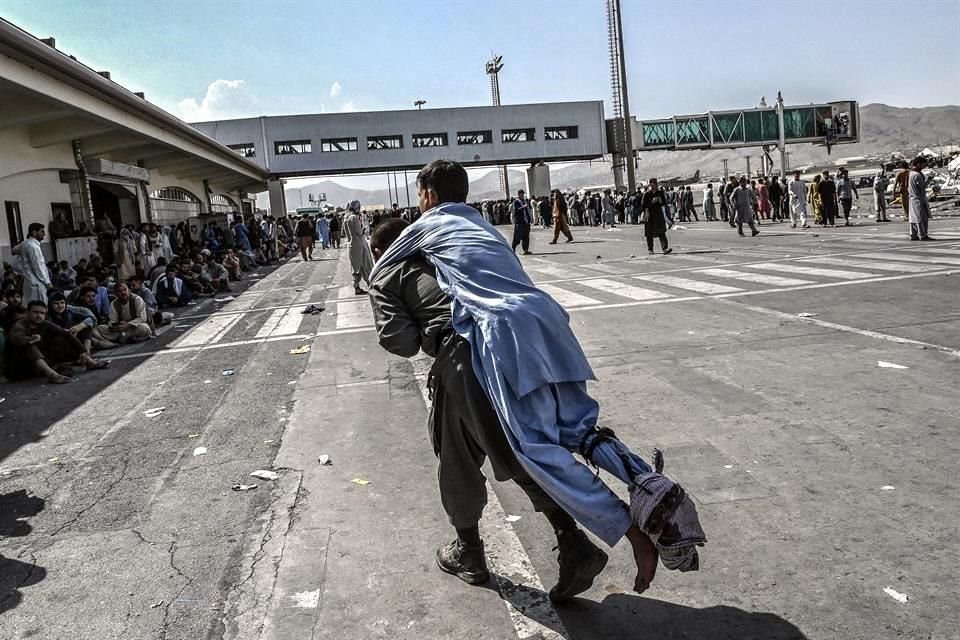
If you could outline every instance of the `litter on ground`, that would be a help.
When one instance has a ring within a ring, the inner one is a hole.
[[[203,381],[204,384],[208,384],[212,383],[212,380],[208,379],[207,379]]]
[[[325,307],[318,305],[311,304],[302,310],[302,314],[318,315],[325,311]]]
[[[297,355],[309,353],[311,349],[310,345],[303,345],[303,346],[290,350],[289,353],[293,355]]]
[[[882,492],[883,491],[894,491],[895,487],[891,485],[886,485],[881,487]]]
[[[883,591],[896,600],[902,603],[907,603],[909,600],[909,596],[906,594],[898,592],[890,587],[885,587]]]
[[[370,484],[370,481],[368,480],[358,478],[354,478],[351,482],[358,485],[363,486]]]
[[[878,361],[878,366],[882,368],[903,369],[908,369],[909,367],[902,365],[897,364],[883,361]]]
[[[519,521],[521,518],[521,516],[511,515],[509,515],[505,517],[506,521],[511,523]]]
[[[161,606],[164,604],[164,600],[159,600],[159,601],[151,605],[150,606],[151,609],[160,607]]]
[[[318,457],[318,463],[323,466],[327,466],[332,464],[332,462],[329,455],[323,454]]]
[[[152,418],[158,416],[165,411],[165,407],[155,407],[157,408],[150,409],[143,412],[146,417]]]
[[[819,314],[807,312],[802,312],[797,314],[798,317],[805,318],[814,317],[818,315]]]
[[[53,463],[57,462],[61,459],[58,457],[54,457],[49,459],[48,458],[48,462]]]
[[[219,303],[223,303],[228,302],[235,300],[236,299],[232,296],[227,296],[223,298],[215,298],[215,301]]]
[[[262,479],[271,481],[279,479],[279,475],[275,472],[267,470],[256,470],[250,474],[250,476]]]
[[[236,484],[232,486],[232,491],[249,491],[257,488],[258,485],[254,484]]]
[[[233,376],[234,374],[234,369],[230,368],[231,369],[223,369],[222,374],[222,376]]]
[[[206,455],[207,453],[207,448],[205,447],[196,447],[193,452],[194,457],[199,456]]]
[[[198,433],[194,433],[196,434],[189,434],[188,437],[190,439],[199,437],[200,434]]]
[[[268,439],[263,441],[265,442],[263,443],[268,444],[273,443],[273,441],[272,439]]]

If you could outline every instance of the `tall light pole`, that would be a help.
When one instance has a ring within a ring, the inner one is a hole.
[[[611,80],[614,117],[615,137],[617,149],[614,150],[614,168],[616,176],[618,166],[626,165],[628,191],[636,192],[636,180],[629,104],[625,63],[621,11],[620,0],[607,0],[608,37],[611,69]]]
[[[500,106],[500,96],[498,76],[499,72],[503,69],[502,56],[493,55],[491,59],[486,63],[485,68],[486,72],[490,77],[492,100],[493,106]],[[507,165],[500,165],[499,170],[500,183],[499,185],[506,198],[510,198],[510,193],[507,169]]]
[[[417,108],[419,110],[421,109],[423,105],[427,103],[427,101],[422,99],[418,99],[413,103]]]

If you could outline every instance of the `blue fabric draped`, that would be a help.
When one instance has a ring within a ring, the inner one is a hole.
[[[474,370],[496,410],[511,446],[522,465],[543,489],[585,527],[612,547],[632,524],[627,506],[585,465],[571,455],[598,423],[599,405],[586,391],[586,381],[596,378],[569,324],[569,315],[551,296],[535,287],[511,247],[476,210],[464,204],[446,203],[427,212],[401,234],[376,264],[374,272],[420,253],[435,266],[440,287],[452,300],[452,323],[454,330],[471,344]],[[596,447],[592,460],[628,484],[635,475],[652,471],[649,465],[616,440],[604,440]]]

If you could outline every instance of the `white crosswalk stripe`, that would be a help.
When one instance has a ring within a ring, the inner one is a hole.
[[[630,269],[621,266],[602,263],[598,263],[594,264],[584,264],[579,266],[586,269],[614,275],[620,275],[630,273]]]
[[[924,263],[936,263],[948,265],[960,265],[960,257],[955,258],[931,255],[927,256],[921,255],[909,255],[902,253],[863,253],[856,256],[866,258],[887,260],[892,258],[897,261],[915,262]]]
[[[812,276],[820,276],[839,279],[855,279],[868,278],[871,274],[867,273],[850,271],[802,266],[791,263],[783,262],[785,263],[755,263],[748,266],[752,269],[771,270],[789,274],[796,274]]]
[[[813,284],[813,281],[760,274],[754,274],[735,270],[716,268],[699,270],[698,272],[717,277],[724,278],[729,278],[779,287],[800,286],[802,285]]]
[[[572,266],[562,266],[543,260],[530,265],[529,269],[552,278],[561,279],[567,279],[585,277],[593,275],[589,273]]]
[[[668,294],[657,291],[634,286],[617,281],[601,278],[581,281],[580,284],[611,294],[636,300],[648,300],[672,297]]]
[[[172,346],[190,346],[214,343],[219,341],[238,323],[242,316],[241,314],[234,315],[214,316],[201,322],[186,335],[176,341]]]
[[[561,305],[568,308],[593,305],[602,303],[599,300],[549,284],[541,284],[537,287],[549,294]]]
[[[277,309],[272,311],[264,324],[259,329],[255,337],[260,338],[268,337],[277,327],[287,311],[284,309]]]
[[[336,308],[337,315],[336,328],[341,329],[366,326],[371,326],[374,324],[372,308],[370,302],[366,299],[359,299],[357,300],[340,302]]]
[[[882,271],[909,273],[921,273],[927,271],[936,270],[941,268],[937,266],[908,263],[890,262],[873,262],[865,260],[860,260],[843,258],[823,257],[816,258],[804,258],[803,261],[808,262],[863,268],[875,271]]]
[[[661,275],[638,275],[633,278],[643,280],[671,287],[707,294],[716,294],[733,293],[743,291],[741,288],[713,283],[687,279],[678,277]]]
[[[265,322],[258,331],[255,337],[261,338],[295,334],[299,330],[300,324],[304,317],[301,311],[305,308],[305,304],[284,309],[278,309],[273,311]]]

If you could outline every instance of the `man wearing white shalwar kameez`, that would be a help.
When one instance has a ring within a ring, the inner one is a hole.
[[[803,229],[808,227],[806,220],[807,211],[806,204],[807,185],[801,178],[801,174],[798,170],[788,185],[790,213],[793,228],[799,223]]]
[[[926,191],[926,176],[922,173],[927,163],[926,157],[920,156],[913,161],[907,182],[907,195],[909,202],[910,240],[928,241],[933,239],[928,236],[928,224],[930,207]]]
[[[23,301],[28,304],[34,301],[40,301],[47,304],[47,292],[52,286],[49,274],[41,247],[41,243],[45,236],[44,224],[33,223],[28,226],[28,237],[18,246],[23,279]]]
[[[363,225],[360,210],[361,205],[357,199],[349,202],[347,216],[343,225],[345,237],[350,243],[350,259],[354,285],[356,295],[365,295],[366,291],[360,288],[361,279],[370,285],[370,275],[374,265],[373,258],[368,244],[364,236]]]

